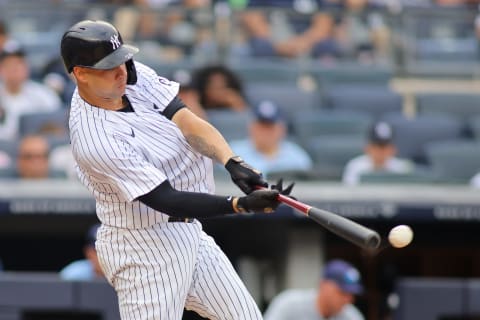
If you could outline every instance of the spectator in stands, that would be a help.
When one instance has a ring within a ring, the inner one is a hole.
[[[355,300],[355,295],[362,293],[363,288],[358,270],[344,260],[331,260],[325,265],[322,278],[317,289],[309,289],[305,290],[297,289],[292,289],[284,291],[274,298],[265,312],[264,316],[264,320],[320,320],[325,319],[348,320],[363,320],[364,318],[360,312],[353,304]]]
[[[276,56],[293,58],[306,55],[312,55],[317,58],[334,58],[339,56],[339,47],[335,40],[335,18],[329,13],[323,11],[312,15],[310,23],[297,23],[298,27],[295,29],[288,17],[279,12],[271,15],[271,18],[267,17],[264,11],[256,10],[251,8],[243,13],[240,20],[243,27],[246,31],[253,56]],[[256,1],[255,4],[260,5],[264,2],[270,3],[267,1]]]
[[[243,140],[232,141],[230,145],[234,152],[240,156],[246,161],[259,170],[266,176],[270,173],[277,171],[284,171],[309,170],[312,166],[312,160],[305,150],[296,144],[286,140],[287,128],[286,122],[281,110],[275,103],[265,100],[256,105],[253,110],[253,118],[249,125],[249,137]]]
[[[193,78],[193,83],[199,94],[200,103],[204,108],[206,110],[219,110],[244,111],[248,109],[248,104],[244,95],[242,80],[231,70],[225,66],[219,65],[214,65],[195,70]]]
[[[98,228],[99,228],[100,224],[96,224],[90,227],[86,235],[85,242],[83,249],[83,253],[85,257],[85,259],[74,261],[69,264],[63,268],[60,272],[60,277],[65,280],[85,280],[104,279],[104,274],[99,263],[95,246],[96,237]]]
[[[352,159],[347,163],[343,173],[342,179],[344,184],[349,185],[356,185],[360,183],[362,174],[378,171],[397,173],[409,173],[414,170],[414,166],[412,162],[408,160],[395,157],[397,150],[393,142],[393,129],[387,122],[378,122],[372,126],[369,132],[368,141],[364,149],[364,154]]]
[[[30,135],[22,138],[19,143],[17,158],[17,177],[24,179],[44,179],[49,177],[49,165],[48,161],[49,151],[49,144],[46,138],[40,135]]]
[[[372,62],[376,59],[379,61],[386,61],[390,54],[390,32],[382,16],[379,12],[372,11],[373,7],[370,6],[368,0],[345,0],[343,3],[343,10],[336,29],[336,37],[342,57],[368,63]]]
[[[180,85],[178,96],[188,107],[195,114],[203,119],[207,119],[206,113],[204,109],[200,103],[198,91],[196,89],[193,85],[192,80],[192,74],[187,70],[183,69],[179,69],[174,71],[169,79],[179,83]]]
[[[5,139],[10,140],[19,137],[19,119],[23,114],[39,112],[47,112],[56,110],[62,107],[61,101],[55,92],[43,85],[29,80],[29,68],[25,56],[25,52],[19,47],[5,47],[0,54],[0,98],[1,104],[4,110],[4,118],[3,123],[0,123],[0,139]]]

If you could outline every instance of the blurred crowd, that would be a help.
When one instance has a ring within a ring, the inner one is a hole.
[[[430,137],[405,144],[405,132],[411,132],[412,120],[402,114],[403,97],[394,97],[386,78],[370,86],[359,80],[348,84],[347,88],[318,82],[308,86],[298,78],[291,82],[275,81],[275,71],[271,72],[272,83],[251,81],[239,67],[228,63],[229,59],[244,57],[262,60],[266,58],[301,59],[307,57],[321,62],[346,61],[368,66],[385,65],[392,59],[392,27],[389,15],[407,8],[435,7],[458,8],[476,8],[476,1],[451,0],[447,1],[327,0],[255,0],[249,1],[171,0],[95,1],[95,6],[88,5],[94,1],[84,0],[84,10],[75,9],[75,18],[107,18],[115,23],[128,42],[140,43],[141,52],[138,59],[158,65],[158,73],[181,84],[179,97],[198,115],[214,124],[232,144],[234,150],[269,176],[291,174],[294,179],[328,179],[354,185],[362,182],[362,176],[377,172],[398,174],[404,177],[417,175],[441,182],[444,177],[431,170],[432,160],[428,152],[429,143],[451,140],[476,141],[475,124],[460,122],[450,135],[433,136],[431,131],[420,133]],[[6,178],[42,179],[47,178],[76,179],[74,161],[70,152],[67,121],[70,98],[75,87],[57,54],[50,55],[40,68],[35,61],[36,49],[9,26],[18,26],[18,21],[6,18],[0,25],[0,176]],[[199,53],[210,58],[191,65],[174,64],[179,60]],[[224,35],[228,34],[227,60],[220,60],[219,55]],[[71,1],[45,1],[44,5],[71,5]],[[477,172],[463,173],[462,182],[466,183]],[[345,121],[361,126],[361,130],[346,128]],[[469,27],[473,35],[479,25],[477,18]],[[427,119],[425,127],[438,126],[437,122]],[[305,96],[312,96],[311,106],[306,106]],[[322,121],[334,120],[326,127]],[[474,178],[471,185],[477,185],[478,178]],[[355,122],[360,113],[363,121]],[[8,4],[0,2],[8,10]]]
[[[471,34],[480,39],[480,15],[476,19],[478,0],[230,0],[226,1],[206,0],[58,0],[42,1],[42,5],[61,5],[72,10],[53,32],[38,31],[39,37],[44,33],[53,40],[53,50],[47,46],[47,58],[43,58],[32,42],[15,29],[23,24],[4,13],[14,7],[9,1],[0,0],[0,35],[0,178],[33,180],[46,179],[76,180],[75,164],[69,144],[68,127],[69,100],[75,88],[58,55],[58,36],[72,23],[85,18],[110,20],[117,26],[127,42],[135,42],[141,49],[138,60],[152,63],[158,73],[180,84],[179,96],[194,113],[216,126],[230,143],[234,152],[264,173],[269,181],[281,176],[295,180],[332,180],[349,187],[368,182],[460,183],[480,188],[480,115],[480,95],[418,97],[416,116],[404,114],[404,99],[387,85],[394,74],[371,83],[363,78],[343,83],[322,83],[322,68],[319,77],[292,77],[293,81],[280,79],[275,69],[268,76],[272,82],[251,80],[264,69],[241,70],[253,61],[263,62],[278,58],[282,67],[293,61],[316,61],[328,66],[346,62],[370,68],[389,65],[396,59],[393,47],[396,41],[391,16],[412,8],[465,8],[475,19],[458,27],[458,35]],[[340,265],[326,275],[335,285],[321,281],[319,291],[293,292],[293,297],[312,302],[307,309],[316,317],[315,299],[325,299],[325,292],[333,292],[342,307],[353,303],[358,290],[343,290],[341,286],[347,280],[340,278],[350,266]],[[83,250],[85,259],[76,261],[62,269],[60,274],[64,279],[75,280],[102,278],[94,246],[97,224],[88,229]],[[267,314],[273,319],[284,312],[273,304]],[[223,168],[215,168],[216,179],[226,178]],[[228,61],[240,61],[240,65],[232,64]]]

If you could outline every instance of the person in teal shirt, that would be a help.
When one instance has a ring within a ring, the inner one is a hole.
[[[253,108],[253,118],[249,125],[249,137],[242,140],[231,141],[230,144],[235,153],[243,158],[248,163],[259,170],[266,176],[273,172],[310,170],[313,164],[309,154],[302,147],[295,143],[286,139],[287,133],[287,127],[284,115],[278,105],[265,99]]]

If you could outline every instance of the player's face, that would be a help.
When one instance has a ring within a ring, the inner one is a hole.
[[[114,68],[106,70],[100,70],[88,68],[80,68],[80,72],[77,74],[77,78],[83,85],[83,89],[89,91],[89,94],[101,99],[117,99],[123,95],[125,91],[127,79],[127,72],[125,64],[123,64]]]

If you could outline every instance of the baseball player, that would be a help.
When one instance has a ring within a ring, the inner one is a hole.
[[[235,156],[219,132],[210,125],[193,114],[177,96],[178,84],[158,76],[153,69],[131,59],[138,49],[123,43],[121,36],[115,27],[104,21],[80,21],[64,33],[61,43],[61,54],[67,70],[76,79],[77,87],[72,98],[69,123],[72,148],[79,178],[95,197],[97,214],[102,224],[98,231],[96,245],[101,266],[108,280],[117,291],[122,319],[181,319],[184,307],[210,319],[261,319],[260,312],[230,263],[213,239],[204,233],[197,218],[240,212],[272,212],[278,205],[277,196],[281,190],[255,190],[255,186],[267,186],[260,173]],[[212,159],[225,165],[233,180],[247,195],[239,197],[213,195]]]

